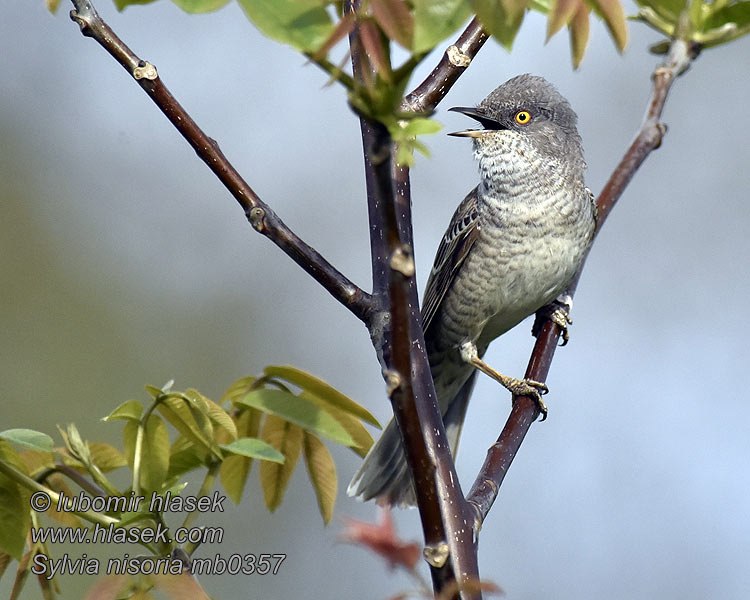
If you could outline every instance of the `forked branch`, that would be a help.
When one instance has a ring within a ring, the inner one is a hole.
[[[215,140],[205,134],[169,91],[159,77],[156,68],[150,63],[139,58],[111,29],[101,18],[89,0],[72,0],[75,10],[71,11],[71,18],[79,24],[83,35],[94,39],[126,69],[230,192],[243,209],[249,221],[254,228],[271,240],[326,289],[329,293],[361,320],[369,325],[373,312],[373,302],[372,297],[343,275],[314,249],[297,236],[255,192],[247,183],[223,154]]]
[[[597,234],[634,174],[649,154],[660,145],[667,127],[659,120],[672,84],[678,76],[688,69],[698,52],[698,47],[679,39],[672,42],[669,53],[665,61],[656,68],[653,74],[653,84],[646,115],[638,133],[596,200],[598,211]],[[530,397],[516,397],[509,418],[497,441],[489,449],[484,463],[467,499],[474,508],[479,522],[484,520],[497,496],[504,477],[528,430],[539,414],[537,404]],[[561,334],[560,327],[548,320],[540,330],[525,374],[526,378],[544,382],[547,377],[553,356]],[[572,298],[580,276],[580,270],[569,291]]]

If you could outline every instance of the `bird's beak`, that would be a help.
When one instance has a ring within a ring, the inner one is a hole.
[[[458,112],[474,119],[480,122],[485,129],[480,130],[470,129],[449,133],[448,135],[459,137],[466,137],[477,138],[483,136],[487,130],[494,130],[507,129],[501,123],[488,117],[482,112],[476,108],[468,107],[452,107],[448,111]]]

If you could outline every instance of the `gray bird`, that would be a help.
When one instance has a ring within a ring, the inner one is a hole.
[[[535,397],[544,416],[546,410],[540,396],[548,390],[541,382],[511,378],[497,372],[481,360],[490,342],[564,293],[581,265],[594,234],[597,207],[584,183],[585,166],[581,140],[576,128],[577,116],[565,98],[545,79],[527,74],[512,78],[492,92],[477,108],[451,108],[478,121],[484,128],[457,132],[450,135],[473,138],[474,157],[479,162],[480,182],[459,205],[440,244],[426,288],[421,313],[427,352],[437,395],[451,449],[455,453],[477,369],[491,376],[513,393]],[[415,504],[414,489],[396,422],[391,421],[348,486],[348,494],[367,500],[376,496],[380,503],[405,506]],[[554,310],[553,317],[565,330],[569,319],[565,310]]]

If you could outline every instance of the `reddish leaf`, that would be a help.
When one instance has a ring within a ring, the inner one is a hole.
[[[318,61],[325,57],[334,46],[345,37],[349,35],[353,29],[355,24],[354,13],[346,13],[336,26],[328,38],[312,56],[312,61]]]
[[[390,39],[395,41],[408,50],[412,47],[414,27],[414,20],[408,8],[403,0],[371,0],[370,4],[375,18],[382,29]]]
[[[374,22],[367,20],[360,22],[359,29],[359,35],[368,58],[375,71],[387,82],[391,82],[391,74],[390,65],[385,53],[379,31]]]
[[[400,566],[410,571],[414,570],[421,554],[420,545],[414,542],[406,543],[397,537],[391,514],[388,509],[381,509],[381,520],[377,525],[351,519],[347,521],[346,527],[340,539],[346,542],[364,546],[386,559],[391,569]]]

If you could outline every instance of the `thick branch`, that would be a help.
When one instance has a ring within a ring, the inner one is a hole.
[[[653,87],[645,118],[638,133],[597,199],[598,214],[597,233],[634,174],[651,151],[659,147],[667,127],[659,121],[668,94],[674,79],[686,70],[697,55],[697,48],[682,40],[673,40],[667,59],[653,72]],[[504,428],[495,444],[489,449],[484,463],[468,497],[468,501],[473,505],[479,522],[484,520],[499,492],[500,485],[528,430],[539,414],[536,402],[527,397],[515,397],[513,408]],[[526,372],[525,377],[544,382],[547,377],[553,356],[561,334],[559,327],[550,321],[546,321],[538,335]],[[580,270],[571,287],[570,294],[574,293],[580,274]]]
[[[382,331],[370,331],[381,362],[396,421],[402,434],[407,462],[412,472],[425,542],[425,555],[430,565],[435,590],[460,589],[464,581],[478,581],[479,576],[470,523],[471,517],[460,489],[448,445],[440,442],[446,438],[426,355],[420,320],[412,245],[412,228],[408,170],[393,165],[393,145],[387,130],[382,124],[361,118],[365,164],[373,273],[373,292],[387,315]],[[355,79],[364,80],[367,66],[356,28],[349,37]],[[347,4],[347,11],[357,10],[357,1],[353,0]],[[461,597],[474,598],[480,594],[467,591]]]
[[[336,269],[313,248],[300,239],[253,190],[244,180],[223,154],[215,141],[204,133],[164,85],[160,79],[154,66],[136,56],[118,37],[101,18],[89,0],[71,0],[76,9],[71,12],[71,18],[79,24],[83,35],[94,39],[106,50],[131,74],[159,108],[195,150],[198,155],[216,175],[239,203],[253,227],[271,240],[317,281],[335,298],[361,320],[369,324],[373,310],[373,298],[357,286]]]

